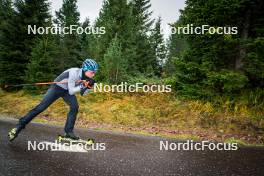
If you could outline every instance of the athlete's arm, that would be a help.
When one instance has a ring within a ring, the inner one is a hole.
[[[71,70],[69,71],[68,86],[68,90],[70,95],[74,95],[76,93],[81,91],[81,86],[82,84],[76,86],[76,81],[78,81],[78,74],[76,74],[75,70]]]

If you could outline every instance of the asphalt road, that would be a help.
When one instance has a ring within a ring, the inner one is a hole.
[[[212,176],[219,175],[250,175],[255,176],[260,175],[264,175],[264,148],[256,147],[244,147],[234,151],[213,151],[207,150],[203,151],[191,150],[187,151],[169,150],[170,151],[160,150],[160,141],[167,141],[170,143],[184,142],[156,137],[146,137],[144,136],[95,131],[83,129],[76,129],[76,133],[82,137],[91,137],[95,139],[97,143],[105,143],[105,150],[90,150],[86,152],[53,151],[49,150],[28,150],[28,141],[35,141],[39,143],[44,141],[53,142],[58,134],[62,132],[63,127],[32,123],[24,130],[16,140],[11,143],[8,141],[7,134],[8,130],[13,127],[16,121],[8,119],[9,120],[0,119],[0,176],[15,175],[101,175],[169,175],[208,175]]]

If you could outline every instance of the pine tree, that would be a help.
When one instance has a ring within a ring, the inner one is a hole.
[[[81,36],[81,46],[82,50],[81,48],[82,54],[81,53],[82,58],[84,58],[91,57],[90,50],[89,51],[90,45],[90,35],[92,34],[87,34],[84,32]],[[90,22],[88,18],[86,18],[84,22],[82,24],[82,28],[85,29],[85,28],[89,29],[90,27]],[[88,30],[87,30],[87,32],[92,32]]]
[[[41,34],[28,34],[28,25],[32,25],[30,26],[36,25],[36,27],[45,27],[50,25],[50,20],[51,16],[49,12],[49,4],[48,0],[16,0],[14,4],[16,11],[16,17],[15,19],[17,31],[16,29],[18,48],[18,50],[22,53],[22,57],[26,58],[26,63],[28,63],[28,55],[30,54],[32,45],[35,43],[34,39],[41,37]]]
[[[81,65],[83,58],[81,58],[81,39],[79,35],[75,32],[71,33],[73,34],[63,34],[59,36],[59,41],[58,41],[61,48],[60,49],[61,51],[59,59],[60,59],[59,63],[60,71],[62,71],[70,67],[78,67]],[[53,21],[60,27],[70,27],[71,25],[75,25],[80,26],[79,20],[80,16],[80,13],[78,12],[77,5],[77,0],[63,0],[63,2],[62,7],[58,10],[60,11],[56,11],[56,19]]]
[[[19,77],[15,77],[21,74],[17,73],[24,69],[19,68],[22,66],[19,64],[19,54],[15,52],[16,48],[14,48],[15,43],[15,39],[16,37],[14,31],[15,27],[14,20],[14,11],[12,7],[12,1],[10,0],[0,0],[0,73],[1,75],[0,80],[0,84],[2,88],[5,84],[15,83],[20,81]]]
[[[156,22],[153,31],[152,29],[151,39],[153,50],[153,51],[155,54],[155,56],[150,65],[151,65],[155,73],[155,75],[161,76],[162,68],[163,64],[165,63],[166,55],[166,47],[163,36],[161,29],[161,18],[159,17]]]
[[[126,0],[107,0],[103,2],[103,6],[100,12],[98,19],[96,20],[95,27],[105,27],[106,34],[100,35],[92,35],[91,43],[93,43],[90,50],[92,54],[99,61],[99,65],[103,60],[104,56],[112,41],[116,36],[121,44],[121,51],[125,60],[129,63],[130,67],[127,68],[127,72],[135,68],[134,66],[136,55],[135,46],[137,42],[134,36],[134,26],[132,14],[132,8],[128,5]],[[103,75],[100,76],[103,78]],[[137,70],[132,70],[135,71]]]
[[[38,35],[31,41],[31,45],[30,52],[27,57],[29,62],[27,63],[24,76],[22,76],[23,80],[28,83],[40,82],[53,81],[54,77],[55,68],[57,65],[55,61],[57,57],[57,52],[58,48],[55,43],[55,37],[51,34],[41,34],[43,35]],[[40,7],[41,13],[37,12],[32,15],[32,19],[28,22],[32,25],[32,24],[36,24],[37,27],[48,27],[52,26],[51,17],[49,13],[49,4],[45,1],[39,1],[34,4],[24,4],[22,9],[24,15],[29,13],[28,9],[34,8],[34,5]],[[27,90],[37,90],[43,88],[37,87],[26,87]]]
[[[263,67],[263,53],[260,49],[263,45],[263,2],[259,0],[253,1],[246,0],[238,1],[234,0],[226,1],[217,1],[211,0],[207,1],[199,0],[187,0],[186,7],[182,12],[180,19],[180,24],[195,24],[194,27],[206,24],[211,26],[230,27],[237,27],[239,32],[235,35],[225,34],[211,34],[207,33],[203,35],[185,35],[184,40],[185,38],[189,46],[182,52],[177,49],[177,40],[173,35],[170,51],[170,58],[177,58],[175,61],[175,74],[177,81],[178,89],[187,94],[202,97],[209,97],[216,94],[236,95],[248,87],[254,87],[263,86],[263,72],[261,71]]]
[[[1,20],[1,45],[4,47],[1,47],[1,69],[4,75],[1,80],[1,83],[10,83],[18,84],[23,82],[23,78],[27,63],[29,62],[29,56],[32,48],[36,39],[41,36],[36,34],[28,34],[28,25],[47,26],[48,22],[48,19],[50,19],[49,8],[49,4],[47,0],[25,0],[27,1],[18,0],[14,1],[14,10],[13,10],[11,1],[5,0],[1,0],[1,18],[3,17],[3,21]]]
[[[106,81],[110,83],[118,83],[122,81],[125,76],[126,65],[124,60],[122,56],[121,48],[119,40],[116,36],[112,41],[104,56],[103,68],[105,76],[106,76]]]
[[[149,34],[151,31],[151,29],[153,22],[150,17],[152,13],[149,9],[151,8],[150,0],[133,0],[129,3],[132,8],[132,15],[134,19],[133,21],[134,23],[133,29],[134,27],[134,33],[136,44],[136,53],[137,55],[134,61],[132,61],[136,63],[137,70],[142,73],[146,72],[149,65],[155,57],[155,55],[152,51],[151,42]]]
[[[262,90],[264,86],[264,49],[263,51],[264,45],[264,2],[260,0],[257,0],[252,3],[251,1],[250,12],[251,12],[250,33],[249,38],[250,36],[250,41],[246,46],[247,51],[245,56],[244,61],[243,67],[249,79],[251,86],[255,88],[260,87]]]
[[[167,43],[168,51],[167,55],[168,54],[164,69],[167,76],[172,76],[175,72],[174,60],[178,58],[182,58],[184,53],[188,48],[188,44],[186,40],[186,36],[184,34],[180,34],[174,33],[170,35]],[[172,24],[171,25],[170,23],[171,27],[175,27],[175,28],[184,26],[181,21],[178,20],[178,21]]]
[[[150,31],[152,25],[154,21],[155,20],[151,20],[150,17],[151,16],[153,12],[148,10],[151,8],[150,0],[132,0],[131,2],[130,0],[130,5],[132,5],[133,9],[133,14],[136,20],[135,19],[135,24],[137,28],[137,29],[141,34],[145,34]]]
[[[33,48],[29,58],[29,63],[27,66],[26,75],[25,73],[24,80],[25,80],[29,83],[42,82],[49,82],[53,80],[54,78],[54,73],[56,65],[54,65],[54,61],[56,58],[56,46],[54,40],[51,36],[45,36],[40,39],[36,40]],[[34,90],[38,90],[42,88],[40,87],[27,87],[27,89]]]
[[[110,44],[112,40],[116,36],[122,40],[121,42],[126,39],[122,39],[122,37],[126,34],[127,26],[126,27],[128,12],[128,7],[126,1],[127,0],[105,0],[104,2],[98,18],[96,21],[95,27],[105,27],[105,29],[106,33],[102,35],[98,36],[99,40],[99,44],[101,49],[100,55],[102,55],[103,56]]]

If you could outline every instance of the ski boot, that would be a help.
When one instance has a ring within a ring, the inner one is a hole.
[[[68,132],[70,133],[65,133],[65,138],[69,138],[73,140],[79,140],[80,138],[76,136],[73,132]]]
[[[16,128],[11,129],[8,134],[9,140],[10,142],[14,140],[18,135],[20,130],[16,127]]]
[[[19,124],[17,124],[15,128],[11,129],[8,134],[9,140],[10,142],[14,140],[18,135],[21,131],[21,130],[25,128],[26,127]]]

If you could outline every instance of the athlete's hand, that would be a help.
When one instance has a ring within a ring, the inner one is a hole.
[[[82,82],[81,85],[81,89],[80,94],[83,96],[87,89],[92,89],[94,85],[95,81],[93,79],[89,78],[88,78],[85,80],[80,81]]]
[[[88,81],[85,80],[82,82],[84,87],[90,88],[90,85]]]
[[[93,79],[89,78],[87,79],[82,81],[83,87],[90,89],[92,88],[95,82]]]

